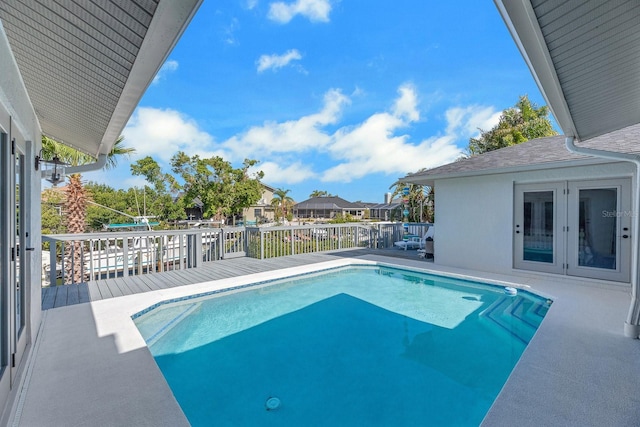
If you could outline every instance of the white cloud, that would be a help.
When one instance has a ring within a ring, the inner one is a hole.
[[[154,78],[151,84],[157,84],[161,80],[168,74],[173,72],[178,69],[179,63],[174,60],[167,60],[161,67]]]
[[[297,15],[301,15],[313,22],[329,22],[329,15],[332,7],[329,0],[297,0],[292,3],[279,2],[271,3],[268,14],[268,18],[280,23],[287,23]]]
[[[261,55],[257,62],[258,67],[257,68],[258,73],[264,72],[266,70],[271,69],[275,71],[290,64],[293,61],[302,59],[302,56],[297,49],[291,49],[281,55],[274,54],[270,55]]]
[[[476,133],[478,127],[493,126],[501,114],[491,107],[472,106],[468,107],[455,107],[448,110],[445,115],[447,124],[444,134],[426,139],[418,143],[411,143],[409,135],[398,135],[398,131],[419,120],[418,100],[415,88],[410,85],[404,85],[399,88],[399,96],[394,103],[390,113],[376,113],[354,128],[342,128],[334,134],[330,150],[336,160],[341,161],[337,165],[324,171],[321,180],[328,182],[348,182],[373,173],[396,174],[404,174],[417,171],[422,168],[430,168],[454,161],[462,155],[462,150],[458,147],[457,142],[468,138]]]
[[[316,178],[317,174],[313,172],[309,165],[305,165],[301,162],[298,161],[284,166],[276,162],[268,161],[269,162],[260,163],[253,169],[264,172],[264,181],[273,184],[296,184],[311,179]]]
[[[411,122],[419,120],[419,112],[417,109],[418,101],[415,88],[408,84],[400,87],[399,89],[400,97],[395,102],[393,109],[394,116],[402,117]]]
[[[261,126],[254,126],[244,133],[236,135],[223,143],[224,150],[235,159],[242,159],[246,157],[257,156],[263,158],[274,153],[292,153],[313,150],[323,151],[331,142],[331,136],[323,131],[324,127],[338,122],[344,106],[350,103],[350,99],[339,90],[333,89],[327,92],[324,97],[324,107],[320,112],[302,117],[298,119],[284,122],[266,122]]]
[[[246,3],[246,8],[250,10],[254,9],[257,6],[258,0],[247,0]]]
[[[132,176],[126,179],[125,179],[123,183],[122,184],[122,188],[143,188],[146,186],[144,185],[149,186],[149,182],[147,182],[145,178],[141,176]]]
[[[447,133],[460,133],[466,137],[474,137],[479,135],[478,129],[489,130],[499,122],[502,111],[496,111],[493,107],[479,106],[476,105],[472,106],[450,108],[446,113],[447,123],[448,121]]]
[[[334,134],[330,150],[334,158],[340,161],[337,165],[323,172],[321,180],[332,182],[348,182],[372,173],[407,173],[426,166],[425,163],[443,163],[454,159],[460,154],[453,138],[437,139],[430,139],[417,144],[411,143],[409,135],[397,135],[398,131],[419,120],[420,115],[417,106],[417,96],[415,88],[410,85],[403,85],[398,89],[399,95],[390,112],[375,113],[362,123],[354,128],[342,128]]]
[[[325,182],[348,182],[373,174],[381,174],[399,176],[425,168],[435,167],[456,160],[463,153],[458,144],[465,144],[480,128],[488,129],[496,123],[500,114],[493,107],[479,106],[458,106],[448,109],[444,115],[446,121],[443,131],[421,141],[413,141],[410,134],[421,118],[417,90],[409,83],[398,88],[398,96],[390,105],[388,111],[374,112],[359,123],[344,126],[339,122],[345,109],[351,102],[351,98],[337,89],[331,89],[325,94],[322,107],[318,112],[283,122],[268,121],[237,134],[221,142],[216,142],[211,135],[199,128],[196,122],[176,111],[150,108],[138,108],[123,133],[129,146],[137,148],[136,158],[149,155],[166,163],[179,149],[190,155],[198,154],[204,157],[219,155],[233,163],[239,163],[246,158],[261,160],[254,169],[265,172],[265,181],[274,184],[294,184],[312,179],[318,179]],[[328,157],[333,160],[329,167],[318,159]]]
[[[211,135],[199,129],[197,123],[191,119],[174,110],[166,109],[158,109],[146,107],[141,107],[136,110],[123,132],[127,145],[136,148],[135,158],[142,157],[149,155],[166,162],[178,151],[183,151],[190,155],[198,154],[205,155],[212,154],[205,150],[213,146],[214,141]]]
[[[240,26],[239,20],[236,18],[232,18],[228,25],[222,27],[221,31],[223,40],[225,44],[232,45],[236,45],[239,43],[235,35]]]

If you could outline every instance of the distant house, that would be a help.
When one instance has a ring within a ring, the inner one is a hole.
[[[324,196],[322,197],[314,197],[294,205],[293,212],[295,217],[302,219],[306,218],[321,219],[331,219],[339,215],[350,215],[356,219],[362,219],[365,214],[366,208],[365,204],[357,202],[351,202],[336,196]]]
[[[637,194],[634,184],[636,171],[633,163],[574,154],[566,149],[564,135],[537,139],[404,177],[403,182],[434,186],[437,233],[434,240],[436,264],[500,273],[512,270],[528,270],[630,283],[632,263],[632,220],[637,213],[632,211],[632,194]],[[581,143],[583,147],[640,155],[640,124],[590,139]]]
[[[236,216],[236,221],[243,220],[247,224],[254,224],[272,221],[274,218],[274,208],[270,205],[273,198],[274,188],[265,184],[261,184],[263,188],[263,193],[260,200],[256,204],[244,209],[241,216]],[[186,218],[187,216],[186,222],[190,223],[194,221],[201,221],[205,219],[203,215],[203,204],[200,198],[197,197],[192,200],[191,206],[185,207]],[[178,197],[183,196],[181,192]]]
[[[401,199],[391,199],[391,193],[387,193],[385,196],[385,203],[366,203],[366,205],[369,210],[369,218],[373,220],[387,221],[402,220],[403,203]]]
[[[186,216],[188,221],[199,221],[204,218],[203,213],[203,204],[200,198],[196,197],[192,202],[191,206],[186,207],[184,208]]]
[[[274,193],[276,189],[268,185],[261,183],[263,190],[262,196],[256,204],[244,209],[242,214],[245,224],[250,225],[273,221],[275,217],[274,208],[271,204],[273,199]]]

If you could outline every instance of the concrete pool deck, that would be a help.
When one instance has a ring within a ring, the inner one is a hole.
[[[353,258],[340,258],[332,261],[138,294],[58,308],[45,311],[38,339],[29,358],[22,391],[14,406],[13,426],[66,426],[89,425],[112,426],[185,426],[189,425],[131,319],[131,315],[157,302],[176,297],[352,263],[377,262],[531,287],[532,291],[552,298],[554,302],[545,319],[483,422],[484,426],[605,426],[638,426],[640,418],[640,341],[623,337],[623,325],[629,304],[629,288],[598,281],[519,272],[508,276],[441,267],[421,260],[394,258],[369,254]]]

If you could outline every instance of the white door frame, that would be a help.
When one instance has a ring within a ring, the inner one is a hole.
[[[9,299],[12,322],[10,325],[12,342],[11,346],[13,353],[9,361],[11,366],[11,382],[14,383],[17,377],[19,366],[27,344],[27,301],[26,294],[27,284],[30,279],[29,265],[27,261],[26,250],[35,250],[27,247],[27,229],[26,214],[29,209],[29,199],[26,193],[27,179],[27,160],[24,152],[16,141],[12,138],[13,150],[12,171],[13,205],[12,213],[14,225],[13,230],[15,242],[15,248],[14,276],[10,292],[13,296]]]
[[[629,282],[630,278],[631,252],[631,224],[632,220],[631,203],[631,182],[629,178],[583,181],[568,182],[568,208],[570,224],[567,236],[567,271],[568,275],[624,282]],[[606,210],[602,209],[598,212],[594,212],[593,216],[603,216],[615,219],[615,261],[612,268],[600,268],[580,265],[580,247],[581,231],[578,224],[578,220],[580,205],[580,190],[594,190],[597,189],[615,189],[617,196],[615,210]]]
[[[27,158],[24,152],[26,145],[19,132],[11,127],[11,118],[0,107],[0,318],[0,402],[6,402],[8,397],[18,378],[19,369],[24,356],[29,334],[27,324],[29,312],[26,295],[27,285],[30,275],[28,264],[25,256],[27,237],[27,223],[25,219],[30,206],[30,200],[26,193],[29,169]]]
[[[564,223],[566,219],[566,204],[562,202],[567,185],[563,182],[547,182],[545,183],[523,184],[514,184],[514,213],[513,236],[514,247],[513,254],[513,262],[514,268],[547,272],[552,273],[564,273],[564,266],[565,240],[559,225]],[[551,201],[553,205],[553,224],[551,236],[543,236],[547,241],[544,248],[539,248],[540,251],[551,251],[552,261],[536,261],[525,257],[525,240],[530,237],[525,230],[525,212],[524,205],[526,192],[535,197],[535,193],[546,193],[551,192]]]

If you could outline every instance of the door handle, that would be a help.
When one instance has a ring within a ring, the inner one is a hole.
[[[28,247],[24,249],[27,251],[33,251],[36,249],[33,247]]]

